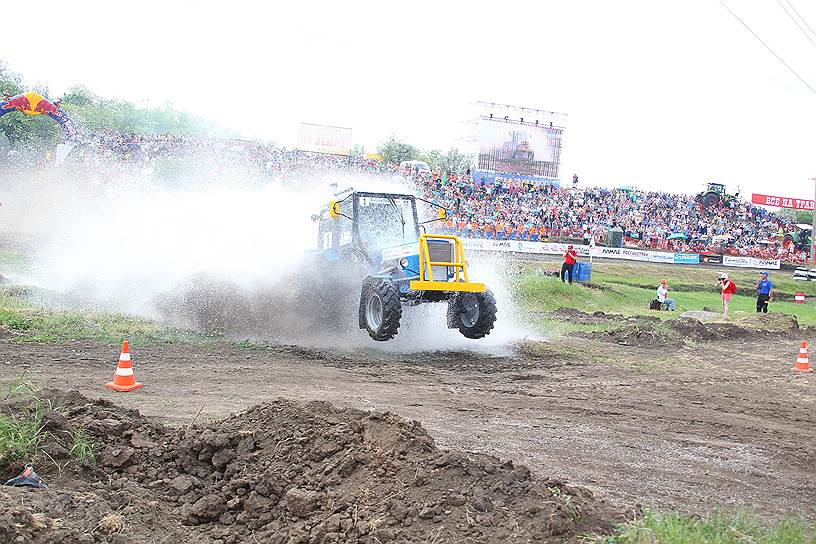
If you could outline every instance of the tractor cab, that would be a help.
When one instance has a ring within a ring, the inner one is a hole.
[[[410,195],[364,192],[349,192],[343,198],[331,202],[327,212],[319,214],[318,237],[318,249],[322,252],[327,252],[339,258],[348,258],[351,254],[361,257],[371,265],[378,265],[381,260],[382,252],[391,248],[408,244],[416,246],[420,235],[415,196]]]
[[[725,194],[725,188],[724,184],[718,183],[709,182],[707,185],[707,192],[712,192],[717,194],[721,196]]]

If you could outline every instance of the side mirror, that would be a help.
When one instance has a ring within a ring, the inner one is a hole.
[[[340,216],[340,203],[336,201],[332,200],[329,204],[329,214],[332,219],[335,219]]]

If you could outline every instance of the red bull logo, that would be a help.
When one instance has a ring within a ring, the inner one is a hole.
[[[67,140],[74,139],[77,135],[77,127],[66,111],[61,108],[61,100],[51,102],[35,91],[28,91],[14,96],[12,96],[5,92],[0,100],[0,117],[13,112],[17,111],[29,116],[33,116],[46,115],[60,124],[65,131]]]
[[[18,111],[24,111],[31,110],[31,104],[28,98],[24,95],[17,95],[5,99],[0,108],[5,109],[15,109]]]

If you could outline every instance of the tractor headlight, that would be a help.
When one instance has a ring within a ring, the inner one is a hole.
[[[401,260],[400,258],[399,264],[403,269],[407,268],[409,264],[409,262],[407,258],[402,258]]]

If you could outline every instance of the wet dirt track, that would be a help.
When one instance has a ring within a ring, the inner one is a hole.
[[[756,341],[728,340],[669,350],[622,346],[591,340],[569,339],[527,347],[512,356],[494,357],[465,352],[399,354],[375,352],[339,353],[285,345],[251,350],[228,345],[194,346],[184,344],[132,348],[137,379],[147,384],[141,391],[122,395],[102,387],[111,378],[118,349],[96,343],[22,344],[0,338],[0,382],[11,380],[27,371],[29,379],[52,387],[73,388],[92,398],[102,397],[175,423],[216,419],[273,397],[324,401],[364,409],[388,410],[421,422],[441,446],[489,453],[528,464],[536,472],[590,487],[605,497],[629,503],[701,513],[716,507],[746,507],[773,519],[790,513],[815,520],[816,484],[813,467],[816,450],[816,376],[791,373],[798,349],[797,340],[787,336]]]

